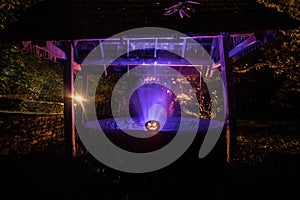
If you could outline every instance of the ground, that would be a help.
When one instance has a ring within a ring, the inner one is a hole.
[[[1,190],[2,196],[7,196],[11,199],[17,198],[44,199],[86,199],[129,200],[178,199],[199,199],[203,198],[216,199],[232,198],[230,199],[277,198],[290,199],[298,193],[298,181],[300,177],[300,147],[299,122],[265,121],[246,121],[240,120],[238,128],[238,147],[229,164],[214,166],[209,166],[202,168],[198,162],[191,167],[184,166],[172,171],[164,170],[150,174],[142,174],[136,175],[120,173],[105,167],[93,166],[93,162],[88,159],[82,159],[68,160],[63,153],[63,148],[61,143],[51,145],[45,151],[32,153],[12,158],[6,155],[0,157],[0,164]]]

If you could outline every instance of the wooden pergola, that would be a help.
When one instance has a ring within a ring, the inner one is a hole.
[[[97,45],[99,49],[96,62],[90,64],[96,66],[104,66],[112,62],[105,59],[106,51],[101,45],[103,40],[123,31],[135,28],[146,27],[161,27],[179,31],[193,38],[201,44],[208,47],[210,55],[217,64],[209,70],[220,70],[226,90],[226,119],[225,128],[226,132],[227,156],[226,161],[230,163],[230,148],[236,141],[236,111],[233,76],[232,62],[240,58],[274,39],[278,29],[291,29],[299,26],[299,21],[294,20],[284,13],[280,13],[273,9],[267,8],[253,0],[241,0],[237,1],[225,0],[218,1],[204,0],[199,0],[200,5],[192,5],[196,12],[191,12],[189,17],[181,17],[178,12],[165,16],[165,9],[179,2],[168,0],[160,1],[148,0],[124,1],[118,0],[114,1],[106,0],[69,0],[65,1],[53,0],[45,0],[23,15],[20,20],[1,33],[1,39],[22,41],[25,48],[29,51],[41,54],[54,61],[62,60],[64,67],[64,105],[65,139],[69,155],[76,156],[76,145],[74,121],[74,100],[72,96],[74,89],[74,73],[82,67],[78,55],[81,47],[87,48],[91,45]],[[128,55],[121,62],[112,68],[120,71],[129,70],[131,66],[155,62],[157,58],[157,51],[164,45],[171,45],[166,42],[167,38],[175,38],[171,35],[161,37],[145,35],[142,39],[125,36],[121,38],[113,38],[109,41],[112,46],[127,48]],[[129,52],[136,46],[145,44],[145,40],[149,41],[147,45],[152,47],[153,55],[146,59],[125,59],[130,57]],[[186,43],[186,38],[178,38],[175,46],[183,57],[192,47]],[[178,70],[183,73],[188,72],[189,66],[181,60],[176,59],[171,61],[182,68]]]

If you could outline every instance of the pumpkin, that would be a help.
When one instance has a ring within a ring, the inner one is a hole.
[[[159,131],[160,127],[160,123],[158,121],[154,120],[150,120],[145,123],[145,127],[148,131],[153,132]]]

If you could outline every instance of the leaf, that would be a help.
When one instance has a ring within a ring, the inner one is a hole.
[[[4,3],[0,5],[0,9],[4,8],[7,4],[8,3]]]

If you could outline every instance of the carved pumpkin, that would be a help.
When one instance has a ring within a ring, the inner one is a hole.
[[[145,127],[148,131],[153,132],[158,131],[160,127],[160,123],[158,121],[154,120],[150,120],[145,123]]]

